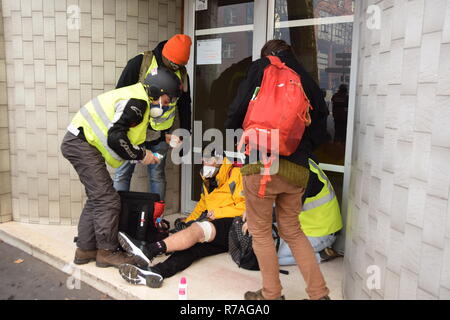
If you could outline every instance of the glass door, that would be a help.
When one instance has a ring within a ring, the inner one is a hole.
[[[183,165],[182,178],[182,212],[190,212],[200,198],[202,181],[200,175],[201,164],[196,164],[201,157],[201,141],[206,130],[216,128],[225,136],[224,124],[226,119],[228,107],[234,98],[239,84],[245,78],[247,70],[252,61],[260,57],[255,55],[254,51],[258,52],[266,40],[267,1],[239,0],[210,0],[206,1],[189,1],[187,11],[187,25],[193,39],[193,53],[188,69],[191,76],[193,105],[193,126],[192,139],[194,146],[191,151],[192,159],[191,164]],[[255,20],[254,16],[263,17]]]

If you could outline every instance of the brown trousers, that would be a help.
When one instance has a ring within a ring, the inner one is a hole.
[[[279,265],[275,246],[272,235],[272,221],[273,203],[276,203],[276,218],[280,237],[286,241],[291,250],[306,284],[306,291],[310,299],[320,299],[330,293],[315,257],[314,252],[310,243],[300,227],[298,216],[302,206],[301,199],[305,188],[296,187],[278,175],[273,175],[267,185],[266,192],[264,200],[258,197],[261,175],[256,174],[243,177],[246,202],[248,227],[253,239],[253,246],[261,271],[263,285],[262,294],[267,299],[275,299],[281,296],[282,287],[279,276]]]

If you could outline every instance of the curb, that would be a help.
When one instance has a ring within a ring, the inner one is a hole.
[[[114,299],[121,300],[141,300],[138,296],[132,294],[109,282],[99,278],[95,275],[87,271],[81,266],[76,265],[71,261],[66,261],[51,254],[32,244],[5,231],[0,229],[0,239],[6,243],[21,250],[42,261],[84,283],[109,296]]]

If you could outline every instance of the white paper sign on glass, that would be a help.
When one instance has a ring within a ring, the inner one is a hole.
[[[197,40],[197,65],[222,64],[222,38],[217,38],[219,39]]]

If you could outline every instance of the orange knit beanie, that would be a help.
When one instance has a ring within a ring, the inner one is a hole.
[[[181,65],[186,65],[189,59],[190,53],[190,47],[192,43],[191,39],[188,35],[178,34],[168,40],[164,46],[162,52],[163,56],[174,63]]]

